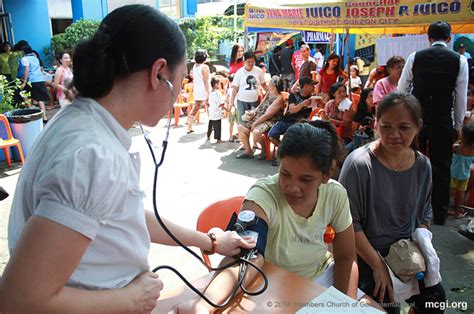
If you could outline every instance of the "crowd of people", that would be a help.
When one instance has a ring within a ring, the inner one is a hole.
[[[24,103],[29,107],[36,105],[42,110],[44,124],[48,121],[46,110],[55,108],[56,100],[61,109],[71,103],[75,96],[76,92],[73,85],[73,75],[71,65],[71,58],[68,52],[58,52],[55,57],[56,68],[54,73],[50,74],[45,71],[41,58],[38,52],[32,49],[28,42],[24,40],[20,40],[12,48],[9,42],[2,43],[0,57],[0,74],[6,78],[7,82],[11,82],[16,79],[20,80],[21,86],[15,90],[14,101],[17,103]],[[25,99],[20,93],[23,91],[29,92],[31,98]]]
[[[412,54],[406,61],[398,56],[391,57],[382,71],[378,68],[358,79],[359,68],[351,68],[350,75],[342,70],[340,57],[332,53],[323,63],[321,51],[316,51],[314,61],[309,45],[301,44],[298,52],[292,53],[292,42],[287,42],[270,68],[273,76],[266,79],[254,53],[237,44],[233,47],[229,75],[213,75],[206,64],[207,52],[197,50],[192,71],[187,74],[185,38],[176,23],[158,11],[143,5],[129,5],[114,10],[102,22],[94,36],[78,45],[74,55],[74,83],[81,97],[61,111],[40,136],[21,172],[10,216],[8,238],[11,258],[0,281],[0,312],[22,312],[34,309],[43,312],[150,312],[157,304],[163,284],[156,274],[149,272],[147,257],[150,242],[175,245],[151,213],[144,209],[137,163],[128,153],[132,140],[126,131],[137,122],[154,127],[179,96],[194,104],[188,115],[188,133],[192,133],[194,120],[203,105],[209,114],[208,141],[213,131],[217,143],[222,143],[222,120],[226,113],[230,121],[229,140],[234,141],[233,127],[236,122],[243,151],[237,158],[248,159],[254,156],[254,144],[263,151],[265,136],[278,148],[279,173],[259,180],[249,189],[241,208],[252,211],[265,223],[266,241],[253,262],[261,267],[266,260],[326,287],[333,286],[355,300],[363,300],[390,313],[398,312],[397,293],[385,257],[394,243],[412,237],[418,240],[422,250],[427,252],[425,278],[415,282],[417,292],[406,297],[414,313],[441,313],[439,309],[426,309],[427,302],[446,302],[439,272],[439,259],[431,244],[430,223],[444,225],[448,210],[450,186],[457,194],[456,216],[461,217],[463,200],[473,158],[473,123],[465,117],[467,109],[468,65],[466,58],[446,48],[452,32],[446,22],[435,22],[427,29],[431,47]],[[255,241],[228,231],[203,233],[185,228],[165,219],[165,224],[186,245],[195,246],[210,254],[218,252],[231,258],[244,249],[255,247]],[[208,297],[218,304],[227,298],[239,270],[236,266],[227,268],[214,276],[206,289]],[[72,77],[68,70],[70,59],[63,53],[54,84],[64,93]],[[215,310],[202,299],[177,304],[177,312],[211,312]],[[26,47],[19,64],[27,73],[37,66],[30,48]],[[322,237],[329,225],[336,235],[330,245]],[[453,147],[453,134],[463,140]],[[257,275],[250,269],[246,283]],[[447,61],[445,65],[436,64],[440,57]],[[23,74],[23,78],[32,80],[30,74]]]
[[[211,72],[206,62],[208,57],[205,50],[197,50],[195,54],[195,63],[182,85],[182,99],[193,104],[192,109],[187,115],[188,134],[193,132],[192,126],[200,109],[214,113],[213,118],[209,120],[209,128],[228,116],[229,126],[229,142],[240,142],[243,152],[237,155],[238,160],[253,158],[256,150],[261,150],[258,159],[267,159],[264,138],[277,146],[288,128],[296,123],[317,118],[333,122],[349,152],[373,139],[373,123],[375,116],[375,107],[384,96],[396,90],[404,63],[404,58],[397,56],[390,58],[380,73],[377,69],[364,77],[359,76],[360,71],[357,65],[360,58],[354,59],[349,74],[342,69],[341,58],[332,52],[325,61],[319,45],[313,52],[310,46],[300,41],[298,50],[294,51],[292,39],[286,41],[285,46],[274,50],[269,62],[269,74],[265,64],[251,51],[244,51],[242,44],[235,44],[232,48],[229,65],[229,71]],[[224,104],[210,101],[211,91],[220,91]],[[215,137],[217,143],[224,143],[223,134],[219,129]],[[211,79],[215,79],[220,83],[215,86],[211,83]],[[234,134],[234,124],[237,124],[238,135]],[[363,62],[361,72],[366,70]],[[277,160],[273,160],[273,165],[278,165]],[[362,104],[360,95],[364,95]],[[188,88],[191,81],[193,86]]]

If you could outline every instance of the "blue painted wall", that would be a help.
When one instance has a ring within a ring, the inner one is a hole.
[[[182,0],[182,7],[181,5],[182,11],[182,17],[194,17],[197,11],[197,0]]]
[[[48,5],[47,0],[4,0],[5,13],[11,13],[15,41],[24,40],[28,41],[32,48],[42,54],[42,49],[50,44],[50,39],[52,35],[51,24],[48,11]]]
[[[72,0],[71,2],[73,14],[73,20],[74,22],[80,19],[95,20],[101,21],[108,13],[108,0]]]

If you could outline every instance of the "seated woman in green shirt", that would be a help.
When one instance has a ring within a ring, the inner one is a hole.
[[[251,210],[268,224],[267,240],[264,256],[260,255],[252,262],[262,268],[265,259],[277,265],[326,287],[333,285],[342,292],[355,299],[363,298],[363,292],[357,289],[358,271],[356,262],[355,241],[351,215],[346,191],[342,185],[330,178],[340,149],[336,132],[333,126],[326,122],[320,122],[321,127],[315,127],[309,124],[297,124],[289,128],[282,141],[278,153],[281,161],[278,174],[257,181],[250,189],[242,205],[241,210]],[[206,290],[206,295],[216,303],[224,302],[234,287],[237,276],[238,266],[222,271],[216,275]],[[203,300],[194,300],[178,306],[179,313],[190,311],[207,313],[215,310]],[[323,239],[327,224],[331,225],[336,233],[332,244],[332,254]],[[244,282],[251,282],[257,273],[250,267]],[[222,262],[227,264],[230,260],[226,259]]]

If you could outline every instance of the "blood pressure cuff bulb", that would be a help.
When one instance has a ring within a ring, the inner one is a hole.
[[[252,236],[252,233],[257,233],[258,235],[255,249],[263,256],[264,256],[267,241],[268,225],[264,220],[256,216],[254,222],[246,227],[244,231],[239,233],[240,236],[245,236],[249,235]],[[234,212],[230,220],[226,229],[230,231],[235,231],[235,225],[238,220],[238,215]]]

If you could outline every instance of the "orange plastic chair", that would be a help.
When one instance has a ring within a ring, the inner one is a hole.
[[[0,121],[4,124],[7,134],[7,139],[0,139],[0,148],[4,148],[3,149],[6,159],[7,165],[9,167],[11,166],[10,147],[16,146],[19,152],[20,158],[21,163],[24,164],[24,158],[20,142],[18,139],[13,138],[8,120],[7,119],[4,115],[0,114]]]
[[[234,212],[238,213],[245,197],[241,196],[235,197],[219,201],[212,204],[205,208],[201,213],[198,218],[196,230],[206,233],[213,227],[218,227],[224,230],[227,226]],[[204,254],[202,250],[201,251],[204,260],[209,267],[212,267],[208,255]]]
[[[263,133],[265,145],[266,160],[271,160],[275,159],[277,146],[273,145],[273,150],[271,149],[271,145],[273,144],[270,140],[268,136],[268,132],[264,133]]]

